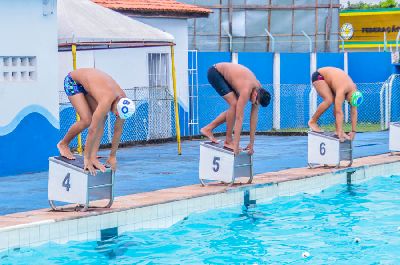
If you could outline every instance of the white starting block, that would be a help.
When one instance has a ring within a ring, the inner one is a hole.
[[[104,173],[98,170],[96,176],[92,176],[89,172],[83,170],[84,164],[83,156],[76,156],[76,160],[69,160],[63,157],[49,157],[48,198],[52,210],[56,210],[55,201],[71,203],[75,203],[83,207],[80,211],[85,211],[88,209],[90,201],[104,199],[108,199],[109,203],[104,207],[108,208],[112,205],[114,197],[114,172],[108,167]]]
[[[389,149],[392,154],[394,154],[394,152],[396,152],[400,151],[400,122],[396,122],[394,123],[390,123],[389,132]]]
[[[351,166],[353,161],[352,148],[352,141],[346,139],[344,142],[340,142],[339,138],[333,133],[323,132],[321,133],[309,131],[308,134],[308,164],[311,169],[316,165],[336,165],[336,167],[340,167],[340,162],[344,160],[349,162],[347,167]]]
[[[252,169],[253,165],[252,156],[245,152],[244,151],[235,156],[232,150],[224,147],[223,144],[217,144],[209,141],[200,143],[200,152],[199,175],[199,179],[203,186],[206,186],[205,180],[214,181],[221,181],[219,182],[234,184],[235,178],[242,177],[248,177],[249,179],[247,183],[251,183],[253,178],[253,171]]]

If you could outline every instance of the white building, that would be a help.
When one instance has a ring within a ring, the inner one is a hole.
[[[57,154],[56,144],[59,139],[59,109],[57,85],[57,25],[56,0],[15,0],[11,1],[0,1],[0,21],[2,36],[0,48],[0,176],[42,171],[48,167],[48,157]]]
[[[60,103],[69,103],[63,89],[63,81],[65,77],[73,68],[71,50],[71,44],[77,44],[77,68],[92,67],[103,71],[111,75],[126,92],[128,96],[137,102],[135,117],[128,120],[125,127],[129,127],[122,136],[123,141],[134,141],[165,138],[173,137],[173,129],[172,122],[173,118],[171,101],[157,100],[156,96],[150,95],[156,91],[162,96],[171,98],[172,90],[171,78],[169,68],[170,48],[174,43],[174,38],[170,34],[101,6],[87,0],[59,0],[58,11],[58,29],[59,55],[58,88],[60,92]],[[61,133],[63,136],[75,119],[74,113],[71,112],[71,106],[67,104],[60,109],[61,121]],[[111,132],[106,131],[104,143],[110,142]],[[112,124],[111,116],[108,125]],[[113,126],[105,126],[109,128]]]

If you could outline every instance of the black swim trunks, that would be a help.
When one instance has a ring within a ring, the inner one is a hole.
[[[208,71],[207,75],[209,83],[213,86],[216,91],[220,96],[224,96],[229,93],[233,91],[236,95],[236,92],[224,78],[218,71],[215,66],[213,66],[208,69]]]
[[[312,74],[312,78],[311,79],[313,84],[316,80],[317,81],[324,80],[324,77],[317,71]]]

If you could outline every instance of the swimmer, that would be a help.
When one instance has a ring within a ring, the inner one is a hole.
[[[244,108],[249,100],[252,104],[250,118],[250,142],[246,148],[249,154],[254,154],[254,147],[255,134],[258,117],[258,106],[260,105],[264,107],[268,106],[270,101],[270,95],[266,90],[262,88],[260,83],[249,69],[239,64],[229,63],[218,63],[209,68],[208,73],[208,81],[214,88],[219,95],[228,103],[229,107],[226,111],[220,114],[212,122],[201,129],[201,133],[213,142],[218,142],[213,134],[213,130],[220,125],[226,122],[226,137],[224,146],[233,150],[236,155],[240,152],[239,145],[243,122]],[[234,130],[234,137],[231,136]]]
[[[334,103],[334,114],[336,122],[336,134],[341,141],[354,139],[356,133],[357,121],[357,108],[363,103],[363,96],[361,92],[357,90],[357,87],[350,77],[341,69],[333,67],[322,67],[312,74],[312,83],[319,95],[322,97],[323,101],[318,107],[316,111],[308,123],[311,130],[317,132],[322,132],[322,131],[317,124],[317,122],[321,115]],[[351,123],[352,131],[348,134],[345,133],[343,129],[343,122],[344,118],[343,111],[343,104],[346,99],[351,104]]]
[[[108,75],[100,70],[89,68],[82,68],[71,72],[65,77],[64,84],[64,89],[72,105],[80,116],[80,120],[74,123],[69,129],[65,136],[57,145],[60,155],[69,159],[75,159],[69,147],[69,142],[85,129],[88,128],[88,132],[85,145],[84,154],[84,169],[89,171],[92,175],[96,175],[96,169],[105,172],[105,166],[99,162],[97,154],[104,129],[104,125],[108,112],[112,111],[116,117],[111,149],[109,156],[106,163],[110,165],[114,172],[117,166],[116,153],[121,137],[124,120],[130,117],[135,110],[134,102],[126,97],[125,93],[115,81]]]

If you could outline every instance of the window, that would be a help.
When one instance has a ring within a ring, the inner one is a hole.
[[[7,82],[12,82],[31,81],[36,80],[36,74],[37,68],[36,57],[30,56],[18,57],[20,56],[0,56],[0,81]]]
[[[168,58],[169,58],[168,53],[149,53],[148,55],[149,81],[149,86],[153,88],[168,88],[169,84],[169,62]]]

